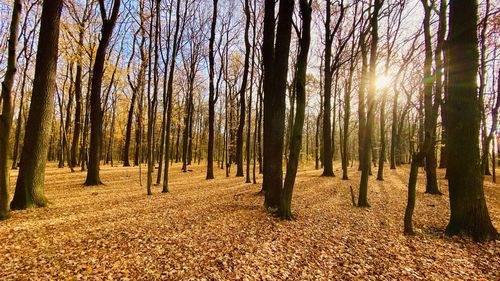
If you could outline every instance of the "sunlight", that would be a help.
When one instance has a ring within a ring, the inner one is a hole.
[[[391,79],[387,76],[386,75],[382,75],[378,77],[376,81],[376,85],[377,89],[381,89],[387,87]]]

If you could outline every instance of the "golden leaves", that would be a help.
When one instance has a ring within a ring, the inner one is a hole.
[[[448,219],[448,197],[423,195],[423,179],[419,188],[414,224],[420,230],[416,236],[403,236],[402,231],[402,220],[406,197],[407,168],[388,170],[384,183],[370,179],[369,199],[372,206],[369,210],[352,207],[349,186],[356,188],[359,174],[355,169],[350,171],[353,180],[342,181],[338,178],[322,178],[319,171],[304,168],[299,171],[293,202],[293,211],[297,218],[295,222],[283,222],[269,215],[262,206],[263,197],[255,195],[262,186],[243,183],[241,178],[225,177],[224,170],[216,169],[216,180],[205,181],[205,166],[192,166],[193,172],[182,173],[178,164],[171,167],[171,193],[161,194],[161,186],[154,186],[154,196],[145,196],[145,188],[138,185],[138,168],[128,168],[103,166],[101,173],[106,185],[92,188],[82,187],[85,173],[71,173],[50,164],[47,173],[46,193],[52,203],[48,208],[14,212],[11,220],[0,223],[0,255],[1,279],[122,280],[177,280],[181,279],[202,280],[357,280],[361,279],[376,280],[455,280],[474,279],[499,280],[500,243],[476,244],[462,238],[447,238],[442,235]],[[490,212],[495,224],[500,220],[499,189],[487,181],[485,186]],[[446,190],[446,181],[440,181],[441,186]]]

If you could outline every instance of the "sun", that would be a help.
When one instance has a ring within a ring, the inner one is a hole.
[[[376,80],[376,85],[377,89],[381,89],[387,87],[391,79],[388,76],[384,75],[380,75]]]

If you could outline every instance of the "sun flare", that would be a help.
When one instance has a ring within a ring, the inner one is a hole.
[[[378,77],[376,81],[376,85],[377,89],[381,89],[387,87],[390,81],[390,79],[389,77],[385,75],[382,75]]]

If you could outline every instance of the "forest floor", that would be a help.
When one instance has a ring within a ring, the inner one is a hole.
[[[14,212],[11,219],[0,223],[0,280],[109,279],[166,279],[170,280],[187,279],[232,280],[239,279],[348,280],[352,279],[385,280],[500,280],[500,242],[477,244],[463,237],[446,237],[443,233],[449,217],[447,184],[440,169],[440,187],[445,196],[423,195],[424,173],[420,171],[414,224],[418,230],[415,236],[402,235],[402,223],[406,200],[407,167],[385,171],[385,182],[370,178],[369,193],[370,208],[357,208],[352,206],[349,185],[357,192],[359,174],[354,167],[350,171],[351,180],[341,181],[339,169],[335,178],[320,177],[321,171],[310,168],[299,170],[293,201],[293,211],[297,221],[285,222],[271,216],[263,209],[263,196],[257,195],[262,185],[246,184],[244,178],[225,177],[223,170],[216,169],[216,180],[205,181],[205,166],[194,165],[191,172],[182,173],[177,163],[171,168],[170,193],[161,193],[161,187],[155,185],[152,196],[146,196],[145,177],[140,187],[137,167],[130,168],[103,166],[101,172],[104,185],[95,187],[83,187],[85,173],[59,169],[53,164],[49,164],[46,174],[46,194],[51,203],[48,207]],[[494,225],[500,230],[500,185],[492,183],[489,177],[485,181],[485,190],[489,209]],[[13,172],[11,181],[14,185],[17,172]]]

